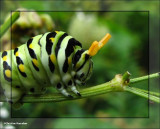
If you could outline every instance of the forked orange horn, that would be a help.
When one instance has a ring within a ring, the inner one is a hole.
[[[88,51],[88,54],[91,56],[97,55],[96,54],[108,41],[111,37],[111,36],[108,32],[103,38],[102,40],[98,42],[99,41],[94,41],[90,47]]]

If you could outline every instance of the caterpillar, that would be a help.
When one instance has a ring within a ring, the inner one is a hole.
[[[45,93],[47,87],[56,87],[57,90],[65,96],[70,98],[74,97],[69,94],[68,89],[69,89],[77,95],[81,96],[80,92],[77,90],[77,86],[84,85],[86,81],[90,78],[93,68],[93,64],[92,57],[104,46],[106,42],[110,39],[111,36],[108,32],[105,36],[100,42],[94,41],[89,49],[87,50],[82,49],[82,44],[74,38],[65,32],[61,31],[56,31],[52,32],[48,32],[44,34],[38,35],[29,39],[26,43],[18,47],[13,50],[4,51],[0,53],[1,57],[1,64],[0,68],[1,80],[1,85],[5,95],[8,101],[12,103],[18,103],[21,98],[26,94],[41,94]]]

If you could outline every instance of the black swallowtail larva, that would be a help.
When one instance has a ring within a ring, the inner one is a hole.
[[[95,55],[101,47],[103,47],[106,42],[110,39],[111,35],[107,34],[100,42],[94,41],[89,49],[90,50],[83,50],[80,42],[76,40],[71,36],[64,32],[60,31],[53,32],[48,32],[42,35],[35,36],[27,41],[27,43],[20,46],[12,50],[1,52],[1,66],[0,70],[1,76],[1,84],[4,91],[5,97],[6,95],[7,100],[13,103],[17,103],[21,99],[24,94],[41,94],[45,92],[45,87],[51,86],[55,86],[58,91],[67,97],[73,97],[68,93],[67,89],[69,89],[79,96],[82,96],[79,92],[76,87],[77,85],[81,85],[86,82],[86,80],[90,78],[93,66],[93,61],[92,63],[91,57]]]

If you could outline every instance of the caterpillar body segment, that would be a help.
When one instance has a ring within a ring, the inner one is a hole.
[[[25,44],[23,45],[22,45],[18,48],[14,49],[14,55],[12,55],[13,61],[14,61],[16,66],[18,70],[19,82],[20,80],[23,86],[24,86],[26,90],[32,93],[36,94],[40,94],[41,92],[42,86],[40,82],[40,81],[37,80],[33,73],[36,71],[32,71],[31,66],[30,68],[29,62],[27,58],[28,58],[25,51],[26,44]],[[14,72],[12,75],[14,76]],[[11,84],[14,85],[14,83]]]
[[[25,56],[26,54],[26,59],[28,62],[30,69],[31,70],[34,77],[38,84],[42,86],[43,84],[43,88],[45,86],[47,86],[51,83],[47,83],[49,82],[49,79],[45,70],[42,64],[41,59],[41,47],[39,43],[40,39],[44,36],[40,35],[39,35],[34,38],[29,39],[26,44],[25,46],[28,46],[24,48]]]
[[[69,34],[63,33],[62,37],[61,38],[58,42],[56,47],[56,51],[54,52],[56,52],[57,62],[59,67],[59,71],[61,75],[62,79],[62,83],[63,82],[65,86],[69,86],[70,89],[75,93],[79,95],[81,94],[77,91],[77,90],[75,86],[76,85],[73,80],[73,78],[71,74],[72,70],[72,58],[74,51],[74,46],[76,46],[75,40],[70,36],[67,35]],[[63,40],[62,41],[62,42],[59,41]]]
[[[1,85],[3,89],[4,93],[4,94],[9,102],[10,102],[11,98],[12,99],[12,101],[18,101],[21,97],[22,95],[25,91],[25,89],[22,84],[20,80],[19,82],[18,69],[17,70],[16,66],[12,60],[12,56],[14,52],[15,51],[11,50],[9,51],[5,51],[2,53],[0,53],[1,57],[0,73],[1,77],[0,75]],[[11,83],[15,83],[14,84],[11,88]],[[12,93],[12,97],[11,97],[11,93]],[[13,75],[14,72],[14,77]]]
[[[93,45],[87,50],[82,49],[81,43],[76,40],[71,36],[64,32],[60,31],[56,31],[54,32],[48,32],[42,35],[38,35],[29,39],[25,44],[13,50],[1,52],[1,67],[0,71],[1,75],[1,84],[7,99],[17,104],[24,94],[41,94],[45,92],[46,87],[51,86],[56,87],[57,90],[65,96],[72,97],[67,90],[69,89],[80,97],[81,95],[77,89],[77,85],[82,85],[90,78],[92,71],[93,67],[93,63],[91,57],[95,55],[102,46]],[[104,46],[106,40],[106,36],[102,42]],[[108,37],[107,40],[108,42]]]

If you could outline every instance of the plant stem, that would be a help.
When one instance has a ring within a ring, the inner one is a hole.
[[[80,97],[74,94],[70,93],[73,97],[74,98],[69,98],[62,96],[64,95],[58,94],[47,94],[41,95],[37,97],[36,97],[32,95],[27,96],[22,99],[22,102],[28,103],[35,102],[56,102],[70,100],[80,99],[89,97],[97,95],[104,94],[110,92],[124,91],[123,90],[123,89],[119,83],[115,81],[112,81],[99,85],[88,88],[87,88],[80,90],[80,92],[82,96]]]
[[[144,76],[132,79],[130,79],[130,84],[131,84],[142,81],[154,78],[160,77],[160,72],[159,72],[157,73],[156,73]]]
[[[124,73],[122,77],[123,80],[128,80],[131,74],[128,72],[128,71]]]
[[[147,90],[141,89],[134,87],[134,89],[141,90],[141,91],[151,95],[159,97],[160,95],[160,93],[156,92],[149,91]]]
[[[20,16],[20,12],[18,11],[14,12],[12,14],[5,22],[0,28],[0,39],[4,34],[12,25],[19,17]]]
[[[72,98],[65,97],[61,94],[56,93],[52,94],[34,95],[25,95],[20,101],[24,103],[28,103],[39,102],[43,103],[44,102],[57,102],[69,100],[81,99],[89,97],[103,94],[111,92],[122,92],[126,91],[140,96],[151,100],[155,102],[160,103],[159,93],[149,91],[149,95],[148,92],[148,91],[137,88],[127,86],[129,85],[129,84],[137,82],[151,78],[154,78],[159,77],[159,73],[157,73],[141,77],[135,78],[136,79],[131,79],[131,82],[129,82],[129,78],[130,74],[129,72],[126,72],[123,76],[119,74],[116,75],[111,81],[98,85],[87,88],[86,88],[79,90],[82,96],[80,97],[72,93],[69,93],[74,97]],[[4,98],[1,99],[4,100]]]
[[[140,96],[146,98],[155,102],[160,103],[160,98],[153,95],[148,94],[142,91],[140,90],[142,89],[138,89],[133,87],[126,86],[125,88],[124,86],[125,91],[127,91]]]
[[[64,96],[61,94],[56,93],[52,94],[45,94],[36,96],[34,95],[26,95],[22,98],[21,102],[25,103],[40,102],[56,102],[70,100],[80,99],[89,97],[97,95],[104,94],[110,92],[119,92],[124,91],[122,84],[123,80],[122,82],[122,76],[120,75],[116,75],[115,78],[114,78],[110,81],[106,83],[95,86],[89,87],[90,88],[85,88],[80,90],[81,96],[81,97],[78,96],[72,93],[70,93],[73,97],[74,98],[69,98]]]

